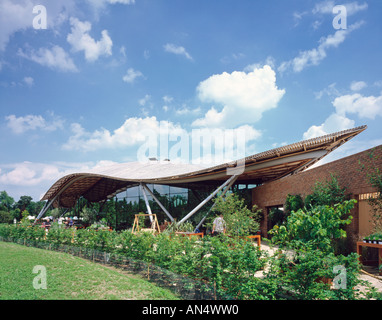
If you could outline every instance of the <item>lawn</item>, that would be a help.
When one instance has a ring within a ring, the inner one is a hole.
[[[179,299],[170,291],[159,287],[137,276],[67,254],[24,246],[11,243],[0,242],[0,299],[16,300],[31,300],[38,299],[61,300],[71,299],[86,300],[123,300],[127,299],[142,300],[164,299],[168,300]],[[33,273],[34,266],[43,266],[46,271],[46,289],[34,289],[34,283],[41,284],[41,281],[36,281],[42,276],[41,269]]]

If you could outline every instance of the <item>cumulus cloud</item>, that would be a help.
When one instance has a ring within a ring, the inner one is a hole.
[[[229,127],[234,127],[246,123],[252,123],[261,119],[263,112],[277,107],[278,103],[285,93],[285,89],[278,89],[276,85],[276,77],[275,73],[270,66],[266,65],[261,68],[256,68],[249,72],[235,71],[231,73],[225,72],[221,74],[214,75],[203,81],[198,85],[197,90],[198,96],[201,101],[213,103],[223,106],[220,112],[216,106],[212,106],[206,113],[204,117],[198,119],[193,122],[192,126]]]
[[[14,32],[25,29],[29,27],[32,27],[31,22],[33,18],[32,12],[33,6],[32,1],[17,2],[9,0],[5,0],[0,2],[0,51],[4,50],[9,40],[9,38]]]
[[[103,30],[101,33],[102,37],[99,41],[95,41],[89,34],[91,30],[91,23],[87,21],[83,22],[80,21],[76,18],[70,18],[71,29],[71,33],[67,35],[67,40],[71,45],[74,52],[84,51],[85,56],[86,60],[92,62],[97,60],[101,56],[110,56],[112,53],[112,47],[113,43],[111,39],[108,34],[107,30]]]
[[[378,116],[382,116],[382,95],[377,97],[373,96],[364,96],[358,93],[349,95],[345,95],[338,97],[333,101],[333,105],[335,108],[337,113],[342,115],[349,114],[357,114],[361,118],[375,119]]]
[[[303,139],[308,139],[313,138],[331,133],[348,129],[355,127],[355,121],[350,119],[345,116],[337,114],[338,113],[334,113],[328,117],[322,124],[318,126],[314,125],[309,128],[303,135]]]
[[[72,14],[76,7],[74,0],[57,0],[53,1],[47,0],[41,0],[38,2],[31,0],[0,0],[0,51],[5,50],[11,36],[16,32],[28,29],[33,27],[32,23],[35,16],[32,8],[38,4],[43,5],[47,8],[48,13],[47,16],[48,28],[54,28],[62,23],[62,22],[67,20],[68,16]]]
[[[40,129],[46,131],[54,131],[58,129],[63,129],[63,120],[57,117],[50,121],[46,121],[45,118],[40,115],[29,115],[17,117],[14,115],[10,115],[5,117],[7,123],[7,127],[11,129],[12,133],[21,134],[27,131]]]
[[[290,69],[297,73],[310,66],[316,66],[320,64],[322,60],[326,58],[328,49],[337,47],[344,42],[351,32],[361,27],[364,22],[360,21],[351,25],[346,29],[342,29],[338,30],[333,34],[326,37],[321,38],[317,47],[309,50],[302,51],[294,58],[288,61],[282,62],[278,68],[278,71],[282,73]]]
[[[312,11],[313,14],[331,14],[333,13],[333,9],[336,5],[334,1],[330,0],[326,0],[328,1],[323,1],[316,4]],[[346,3],[340,5],[344,5],[346,8],[346,12],[348,16],[353,15],[358,12],[361,11],[368,9],[368,5],[365,1],[363,4],[359,4],[355,0],[355,2]]]
[[[141,71],[137,70],[132,69],[134,68],[130,68],[126,71],[128,72],[123,76],[122,80],[125,82],[129,83],[133,83],[137,78],[144,77],[144,76]]]
[[[73,61],[65,51],[62,47],[55,45],[51,49],[45,48],[40,48],[38,51],[32,50],[28,53],[23,52],[20,48],[18,51],[18,55],[22,57],[35,62],[43,66],[49,67],[49,68],[57,70],[64,72],[74,72],[78,71],[78,70]]]
[[[249,125],[243,125],[234,129],[212,128],[198,128],[188,131],[178,124],[167,121],[160,121],[153,117],[148,117],[144,118],[129,118],[118,128],[112,131],[103,128],[92,132],[86,131],[80,124],[76,123],[72,124],[71,129],[72,135],[62,147],[65,150],[76,150],[86,152],[96,151],[108,149],[123,149],[130,148],[136,152],[137,161],[145,161],[150,157],[155,157],[161,159],[170,158],[172,162],[178,162],[200,164],[207,166],[215,165],[223,162],[236,160],[246,156],[247,144],[251,141],[258,139],[263,133]]]
[[[176,44],[168,43],[164,45],[164,50],[167,52],[172,53],[177,55],[181,55],[185,57],[189,60],[193,60],[192,56],[188,53],[184,47],[175,45]]]
[[[111,4],[122,4],[127,5],[134,4],[135,2],[135,0],[87,0],[88,3],[98,10],[103,9],[106,5]]]
[[[363,89],[368,86],[367,85],[366,82],[362,81],[353,81],[350,86],[350,89],[353,91],[359,91]]]
[[[31,77],[27,76],[23,78],[24,83],[28,86],[33,86],[34,82],[34,79]]]
[[[136,117],[128,119],[118,128],[113,131],[112,132],[104,128],[91,132],[87,132],[80,124],[76,123],[72,124],[71,127],[72,135],[67,142],[63,145],[63,149],[68,150],[73,150],[92,151],[102,149],[136,146],[145,141],[146,137],[151,133],[160,134],[161,126],[169,126],[169,128],[174,133],[180,133],[184,130],[179,126],[167,121],[159,121],[154,117],[138,118]]]
[[[116,163],[111,161],[104,161],[102,160],[97,162],[86,162],[82,163],[70,162],[54,162],[49,164],[37,162],[22,162],[3,164],[5,163],[0,164],[0,190],[6,189],[8,191],[19,196],[27,194],[33,197],[35,201],[40,200],[43,195],[56,180],[68,174],[78,172],[88,172],[95,169]]]
[[[325,122],[318,126],[314,125],[309,128],[304,134],[304,139],[311,138],[326,134],[351,128],[355,126],[355,121],[347,117],[350,113],[355,115],[364,120],[365,118],[374,120],[378,116],[382,117],[382,95],[377,97],[373,96],[364,96],[358,93],[343,95],[335,98],[332,103],[336,111],[328,117]]]

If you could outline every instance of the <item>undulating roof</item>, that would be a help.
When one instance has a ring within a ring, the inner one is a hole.
[[[256,154],[242,159],[206,168],[198,165],[174,163],[170,161],[156,161],[121,163],[86,172],[69,174],[56,181],[40,200],[54,200],[54,206],[67,207],[72,207],[77,199],[82,196],[92,202],[98,202],[114,196],[118,193],[142,183],[153,184],[159,184],[198,189],[202,188],[215,187],[228,179],[231,174],[239,175],[235,183],[248,184],[262,184],[301,171],[317,162],[329,153],[367,128],[363,126],[303,141]]]

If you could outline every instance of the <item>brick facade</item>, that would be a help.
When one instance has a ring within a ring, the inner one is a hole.
[[[263,210],[264,216],[261,225],[261,231],[262,235],[267,235],[268,215],[269,208],[276,206],[282,206],[284,203],[288,194],[298,195],[299,194],[304,198],[311,193],[313,187],[316,181],[323,181],[330,180],[330,174],[334,174],[337,178],[340,186],[347,188],[346,192],[351,194],[353,198],[358,199],[359,194],[374,192],[377,191],[371,187],[366,176],[365,171],[361,171],[360,163],[366,166],[370,165],[371,160],[369,155],[372,149],[371,149],[310,169],[300,173],[282,178],[278,180],[267,183],[253,189],[252,194],[252,203],[257,205]],[[358,227],[359,223],[358,206],[357,204],[350,214],[353,216],[353,221],[347,228],[348,237],[353,247],[358,237]],[[373,160],[375,165],[382,169],[382,145],[375,148]]]

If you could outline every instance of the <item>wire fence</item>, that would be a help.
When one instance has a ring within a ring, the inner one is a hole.
[[[5,238],[0,236],[0,241],[11,242],[21,245],[70,254],[74,256],[92,261],[92,262],[112,266],[131,273],[138,274],[143,278],[163,288],[167,288],[177,295],[182,299],[189,300],[234,300],[230,296],[218,294],[215,289],[215,286],[180,275],[153,264],[114,253],[110,253],[90,248],[85,248],[76,246],[37,241],[26,239]]]

